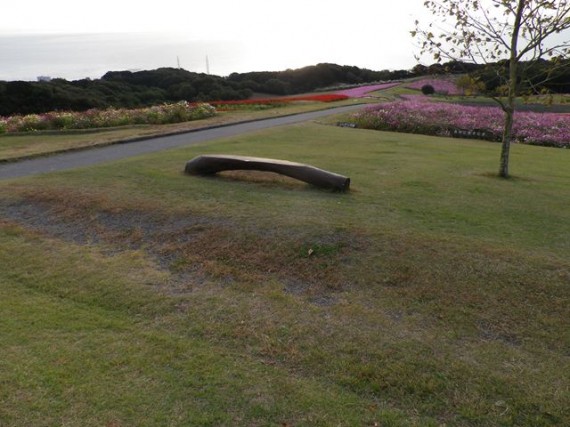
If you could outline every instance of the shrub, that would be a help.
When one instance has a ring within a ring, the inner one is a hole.
[[[433,86],[429,84],[426,84],[421,87],[421,92],[425,95],[431,95],[435,93],[435,90]]]
[[[50,122],[50,128],[59,129],[69,129],[74,127],[75,122],[75,118],[73,113],[69,112],[61,112],[57,113],[47,113],[46,116]]]

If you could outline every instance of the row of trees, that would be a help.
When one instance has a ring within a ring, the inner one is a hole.
[[[519,94],[562,93],[570,93],[570,59],[558,58],[548,59],[540,59],[529,61],[521,61],[517,71],[518,90]],[[411,71],[413,75],[433,75],[456,74],[465,74],[473,81],[478,83],[479,87],[478,92],[490,95],[500,95],[504,88],[505,82],[508,78],[510,68],[508,59],[495,62],[478,64],[470,62],[450,61],[444,64],[436,63],[429,66],[418,64]]]

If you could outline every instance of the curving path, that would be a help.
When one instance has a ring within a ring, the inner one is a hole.
[[[135,142],[118,144],[78,151],[59,154],[11,163],[0,164],[0,179],[10,179],[89,166],[112,161],[173,148],[196,144],[278,126],[287,125],[312,120],[334,114],[340,114],[361,109],[366,104],[359,104],[299,114],[230,125],[193,131],[181,134],[152,138]]]

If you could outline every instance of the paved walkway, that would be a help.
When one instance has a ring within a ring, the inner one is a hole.
[[[59,154],[11,163],[0,164],[0,179],[8,179],[66,170],[89,166],[168,149],[196,144],[278,126],[287,125],[312,120],[334,114],[340,114],[357,110],[363,108],[361,104],[281,117],[206,129],[193,131],[181,134],[152,138],[135,142],[125,143]]]

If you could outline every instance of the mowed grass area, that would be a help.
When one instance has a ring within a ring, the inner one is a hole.
[[[81,170],[0,182],[0,385],[1,426],[154,426],[158,425],[417,426],[570,426],[570,261],[567,256],[570,246],[570,150],[514,145],[512,155],[512,180],[495,178],[500,146],[493,143],[361,130],[311,123],[289,126]],[[232,171],[210,179],[183,175],[186,160],[206,152],[272,157],[308,163],[352,177],[352,190],[346,194],[324,191],[277,175]]]

